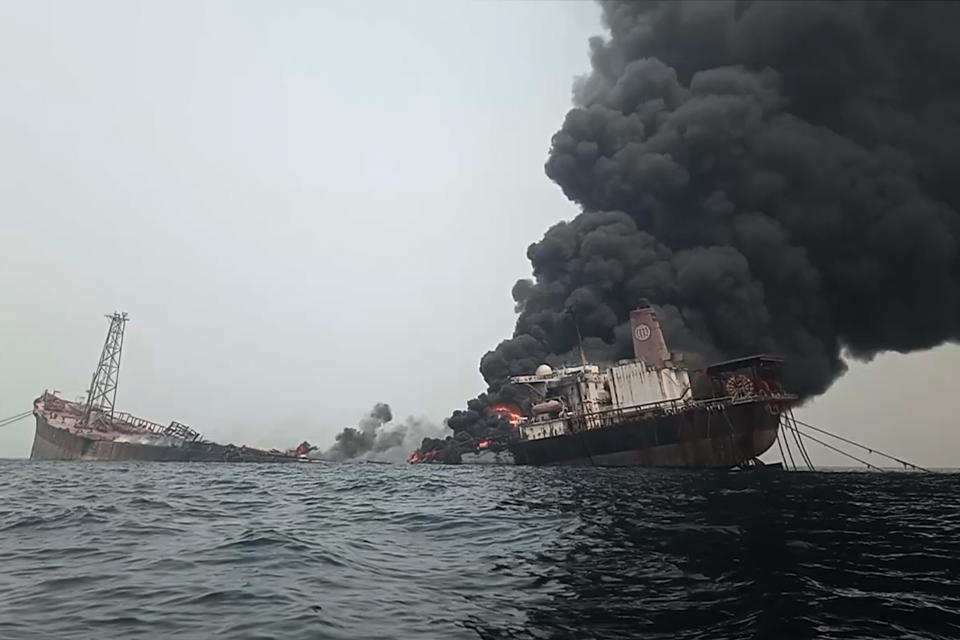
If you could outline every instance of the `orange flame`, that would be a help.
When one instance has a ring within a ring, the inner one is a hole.
[[[523,416],[519,409],[510,405],[504,404],[499,404],[491,407],[491,411],[499,418],[508,422],[511,426],[516,427],[518,426]]]
[[[417,450],[408,459],[408,463],[417,463],[428,462],[434,459],[440,452],[440,450],[434,450],[423,452]]]
[[[478,443],[477,446],[478,449],[485,449],[489,447],[489,441],[487,440],[483,440]]]

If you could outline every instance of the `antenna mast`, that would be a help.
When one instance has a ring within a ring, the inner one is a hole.
[[[587,363],[584,350],[582,337],[579,324],[579,320],[577,316],[576,311],[572,306],[565,307],[564,312],[569,313],[573,320],[575,326],[577,338],[577,344],[580,360],[580,364],[585,366]]]
[[[125,325],[128,319],[127,313],[115,312],[111,315],[107,315],[111,322],[97,368],[94,372],[88,394],[83,424],[89,425],[91,417],[94,412],[113,416],[119,376],[119,371]]]
[[[586,366],[587,362],[584,350],[583,343],[578,321],[575,316],[575,321],[577,333],[578,345],[581,366],[582,365]]]

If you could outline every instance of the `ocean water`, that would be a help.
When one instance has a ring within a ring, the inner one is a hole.
[[[633,469],[470,467],[326,464],[279,466],[138,463],[0,462],[0,638],[282,638],[286,639],[621,638],[706,639],[763,638],[960,638],[960,476],[850,473],[689,473]]]

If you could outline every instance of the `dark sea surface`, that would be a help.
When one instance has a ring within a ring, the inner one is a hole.
[[[960,474],[704,473],[584,468],[444,467],[370,464],[240,465],[149,463],[67,463],[0,461],[0,638],[419,638],[670,638],[960,638]]]

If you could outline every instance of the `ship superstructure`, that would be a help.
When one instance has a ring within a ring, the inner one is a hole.
[[[555,369],[542,364],[533,375],[512,377],[509,382],[529,388],[534,398],[529,415],[520,420],[515,435],[507,444],[518,464],[588,464],[710,468],[729,468],[752,463],[776,441],[781,413],[797,398],[783,391],[780,382],[781,360],[761,355],[720,363],[698,370],[687,370],[681,358],[669,352],[653,309],[646,302],[630,314],[635,358],[605,367],[589,363]]]

